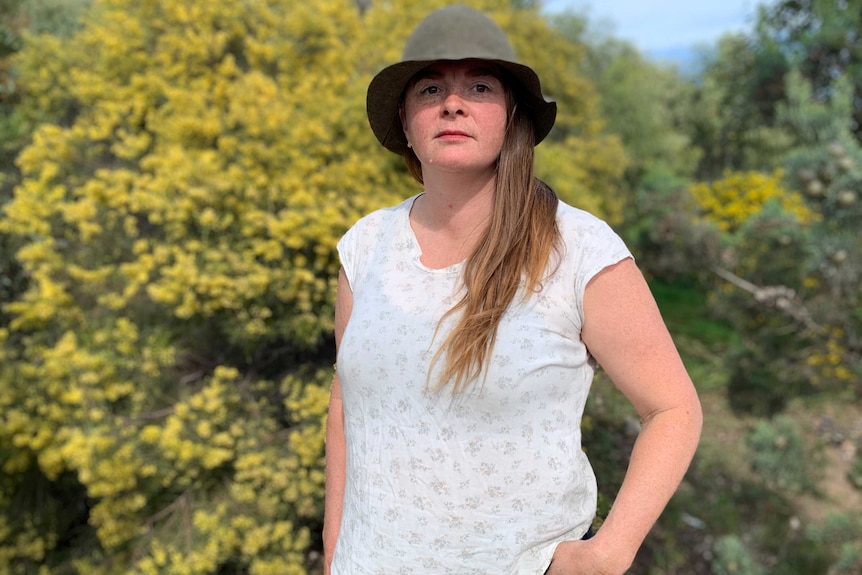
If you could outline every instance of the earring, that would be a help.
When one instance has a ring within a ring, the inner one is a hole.
[[[408,148],[412,148],[412,143],[408,141],[407,146]]]

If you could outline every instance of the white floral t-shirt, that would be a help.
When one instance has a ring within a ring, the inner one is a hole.
[[[486,378],[453,399],[448,391],[428,392],[429,362],[454,320],[446,322],[432,342],[439,318],[459,300],[461,265],[432,270],[420,264],[420,250],[408,220],[414,197],[392,208],[377,211],[360,220],[338,243],[339,254],[353,293],[353,309],[339,348],[337,368],[342,388],[347,459],[343,515],[332,566],[332,575],[442,575],[446,574],[541,575],[548,566],[558,541],[580,539],[594,519],[597,494],[596,479],[581,446],[581,418],[595,367],[580,337],[583,292],[588,281],[600,270],[631,255],[620,238],[605,223],[583,211],[560,203],[557,218],[563,242],[557,269],[526,302],[518,295],[501,321]]]

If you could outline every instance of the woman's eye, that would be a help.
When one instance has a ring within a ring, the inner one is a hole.
[[[420,92],[422,94],[430,94],[428,95],[440,93],[439,92],[440,90],[438,86],[433,85],[429,85],[421,89]]]
[[[477,84],[474,88],[476,91],[482,93],[490,91],[490,86],[489,86],[485,84]]]

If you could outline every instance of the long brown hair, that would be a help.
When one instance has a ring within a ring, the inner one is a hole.
[[[463,392],[469,383],[480,376],[490,359],[501,319],[524,281],[524,298],[541,286],[552,251],[557,247],[559,235],[556,219],[558,199],[552,189],[533,175],[535,139],[532,120],[528,114],[519,111],[510,88],[506,90],[511,114],[497,166],[493,211],[489,225],[463,267],[465,293],[462,299],[441,318],[437,329],[449,317],[460,313],[457,323],[432,358],[432,367],[444,356],[445,362],[440,379],[430,387],[438,391],[451,383],[453,396]],[[406,156],[409,172],[422,184],[421,164],[412,151]]]

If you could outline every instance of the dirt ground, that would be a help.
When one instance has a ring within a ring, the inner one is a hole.
[[[817,401],[812,402],[798,401],[786,410],[800,425],[811,447],[819,447],[823,459],[816,494],[807,494],[797,498],[801,522],[821,521],[831,512],[843,512],[858,510],[862,515],[862,492],[850,482],[849,473],[862,446],[862,407],[857,402]],[[724,390],[702,393],[705,415],[703,438],[699,451],[700,456],[719,459],[726,468],[738,477],[746,477],[750,472],[747,459],[740,451],[745,444],[745,436],[757,420],[753,418],[739,417],[732,413],[723,398]]]

